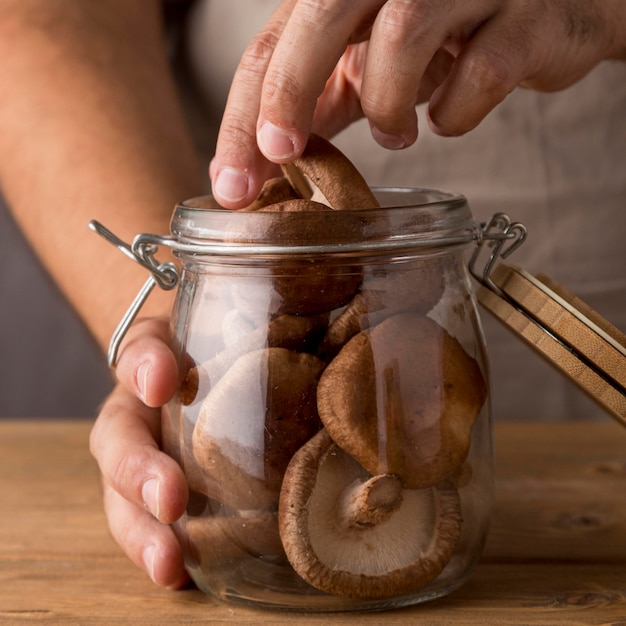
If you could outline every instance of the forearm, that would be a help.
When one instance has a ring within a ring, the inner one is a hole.
[[[89,219],[100,220],[127,241],[139,232],[167,232],[174,202],[201,191],[200,171],[176,96],[163,45],[158,2],[117,0],[94,2],[50,2],[46,0],[19,0],[4,4],[0,11],[0,90],[0,185],[14,216],[44,264],[104,348],[115,325],[148,274],[91,234],[86,227]],[[170,294],[154,292],[145,311],[154,314],[168,314]]]

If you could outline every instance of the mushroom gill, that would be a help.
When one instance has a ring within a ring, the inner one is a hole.
[[[451,483],[422,490],[402,489],[397,478],[389,475],[372,477],[351,457],[334,444],[326,431],[322,430],[295,454],[285,474],[279,502],[279,532],[288,560],[296,572],[311,585],[327,593],[363,599],[378,599],[410,593],[422,588],[438,576],[449,561],[459,538],[462,522],[458,492]]]

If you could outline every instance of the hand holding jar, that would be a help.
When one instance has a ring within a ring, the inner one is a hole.
[[[181,548],[169,524],[181,516],[187,504],[187,483],[180,467],[172,458],[161,451],[161,408],[175,393],[177,382],[177,365],[169,345],[169,321],[153,318],[140,321],[132,327],[121,346],[116,369],[118,384],[103,406],[91,433],[90,448],[99,465],[102,475],[105,511],[111,533],[132,561],[147,572],[156,584],[170,588],[178,588],[187,583],[188,577],[184,569]]]

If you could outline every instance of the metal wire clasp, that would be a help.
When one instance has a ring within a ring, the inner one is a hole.
[[[154,257],[159,247],[151,242],[147,242],[140,237],[135,238],[131,246],[120,239],[113,233],[97,221],[91,220],[88,227],[117,248],[129,258],[136,262],[149,271],[150,275],[117,326],[110,340],[107,358],[108,365],[112,368],[115,366],[120,343],[156,284],[164,290],[171,290],[178,284],[178,269],[174,263],[170,262],[159,263]]]
[[[495,213],[487,224],[482,224],[476,238],[477,246],[469,262],[469,270],[473,277],[479,282],[497,294],[501,296],[503,292],[494,282],[491,277],[491,272],[498,258],[506,258],[525,242],[527,235],[527,229],[525,225],[519,222],[513,222],[506,213]],[[486,246],[491,249],[481,271],[477,270],[478,260]]]

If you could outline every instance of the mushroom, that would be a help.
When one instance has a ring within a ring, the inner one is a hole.
[[[333,440],[373,475],[388,473],[397,475],[405,488],[416,489],[432,486],[459,472],[469,452],[472,426],[486,398],[487,389],[484,377],[476,360],[469,356],[459,342],[433,320],[417,313],[402,313],[388,318],[373,328],[358,333],[345,345],[324,371],[319,382],[317,395],[320,418]]]
[[[232,308],[223,315],[222,322],[222,335],[225,348],[228,348],[237,343],[244,337],[249,335],[258,327],[255,322],[247,317],[237,308]]]
[[[278,261],[273,266],[272,275],[257,272],[248,280],[242,275],[234,283],[233,296],[238,307],[245,313],[254,317],[254,310],[267,311],[269,307],[272,314],[312,315],[331,311],[348,303],[357,291],[361,281],[361,272],[358,266],[342,265],[333,259],[303,255],[291,255]],[[334,228],[329,231],[326,221],[321,213],[332,212],[328,206],[311,200],[301,199],[290,199],[261,208],[255,213],[281,213],[280,219],[256,220],[241,225],[250,228],[250,233],[238,232],[238,241],[255,240],[260,236],[276,245],[294,245],[304,241],[310,245],[336,243],[357,237],[361,227],[359,220],[346,216],[334,223]],[[257,229],[265,229],[257,234]]]
[[[327,593],[365,599],[378,599],[406,594],[420,589],[435,579],[449,562],[460,535],[462,520],[458,493],[450,482],[422,490],[404,489],[397,477],[388,474],[372,476],[332,441],[326,430],[322,430],[295,454],[286,471],[280,496],[278,519],[280,536],[289,562],[297,573],[311,585]]]
[[[360,290],[340,314],[331,323],[320,346],[319,355],[323,358],[333,357],[346,342],[359,332],[375,325],[388,317],[401,312],[410,311],[426,314],[440,299],[445,289],[444,274],[441,259],[420,259],[413,262],[410,269],[403,267],[398,271],[377,269],[373,275],[364,275]]]
[[[179,388],[179,401],[184,405],[191,405],[196,398],[204,398],[208,392],[228,370],[238,358],[247,353],[269,347],[280,347],[299,352],[307,352],[315,347],[328,322],[328,314],[314,316],[294,316],[285,314],[272,319],[267,325],[258,327],[239,336],[228,343],[225,337],[226,348],[204,363],[189,368]]]
[[[240,210],[243,211],[255,211],[263,208],[286,200],[298,198],[298,194],[292,186],[287,178],[283,177],[277,177],[266,180],[259,194],[251,204]]]
[[[279,535],[276,513],[268,511],[251,511],[244,514],[206,516],[189,518],[185,524],[190,553],[198,565],[204,567],[218,564],[223,565],[228,561],[249,557],[260,558],[268,562],[285,562],[286,558]]]
[[[315,134],[311,134],[302,155],[290,163],[281,165],[283,172],[300,196],[306,199],[316,199],[336,210],[379,207],[379,203],[359,171],[341,151],[327,140]]]
[[[283,348],[267,348],[245,354],[235,361],[223,377],[211,388],[202,404],[192,436],[193,455],[197,463],[204,471],[204,485],[194,487],[214,499],[237,509],[270,509],[276,505],[284,471],[293,453],[320,428],[315,395],[317,382],[325,364],[319,359],[309,354],[293,352]]]

